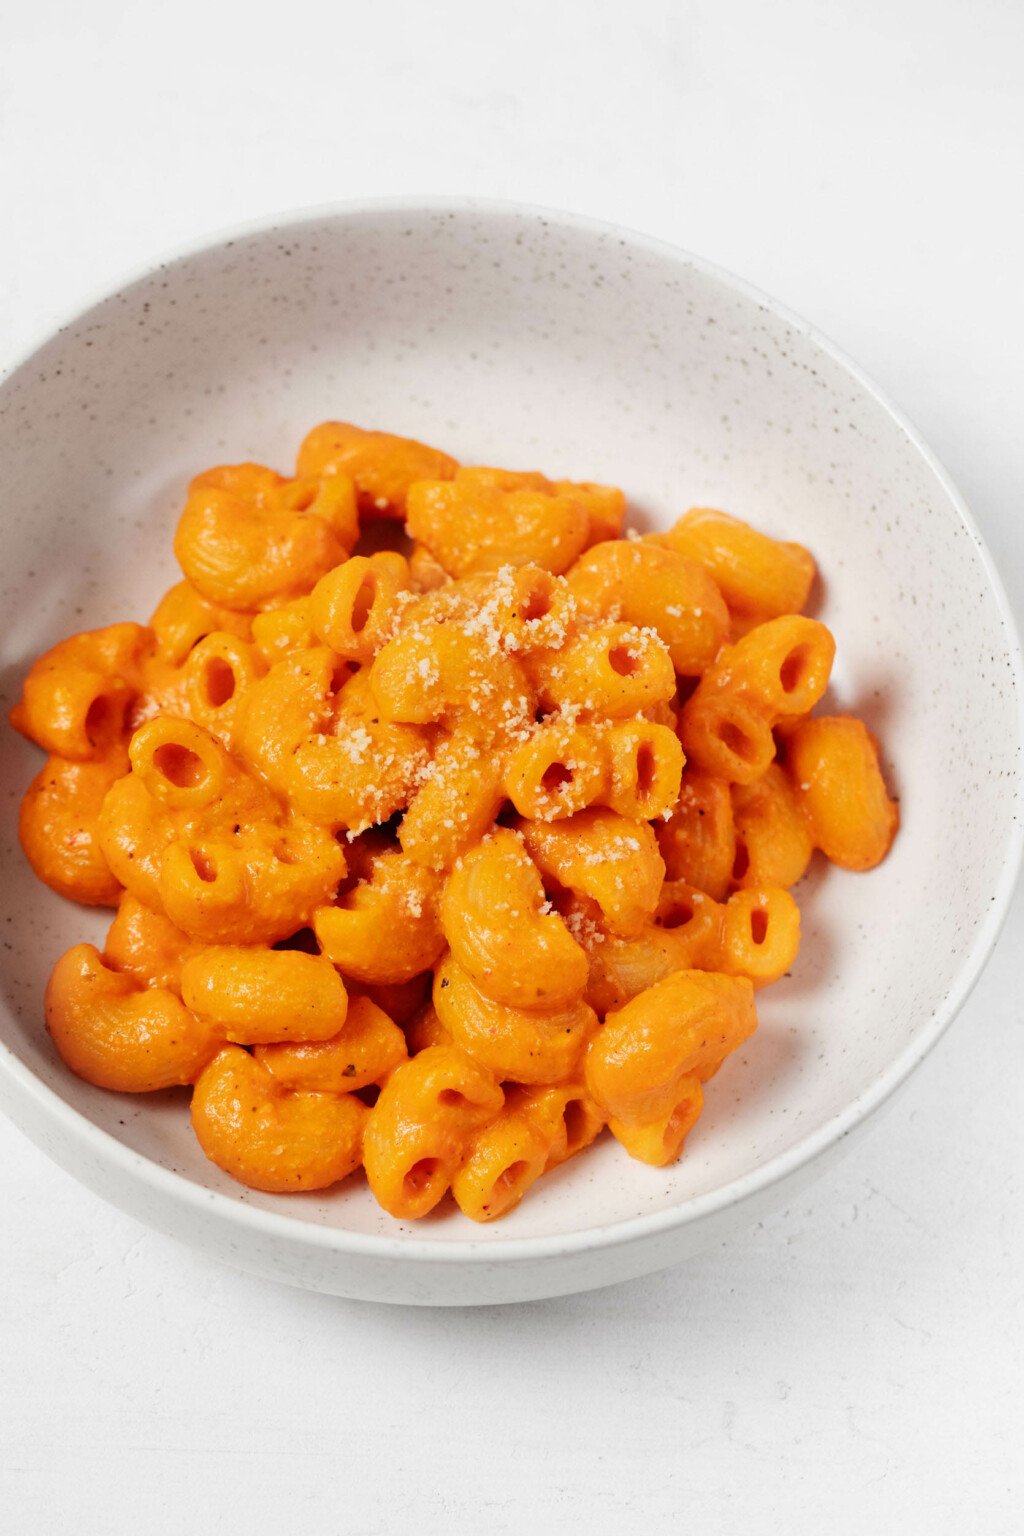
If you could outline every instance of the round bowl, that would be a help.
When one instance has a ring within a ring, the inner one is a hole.
[[[805,938],[793,975],[760,999],[761,1028],[711,1085],[706,1110],[678,1165],[658,1170],[631,1161],[610,1139],[542,1181],[511,1217],[483,1229],[453,1212],[407,1227],[382,1214],[359,1182],[325,1195],[276,1197],[243,1190],[206,1161],[190,1133],[185,1092],[126,1099],[81,1083],[57,1059],[42,1024],[42,989],[55,956],[79,938],[98,938],[107,916],[70,906],[36,883],[16,845],[16,802],[41,760],[30,746],[3,730],[2,1036],[0,1097],[29,1137],[84,1183],[145,1221],[245,1269],[326,1292],[398,1303],[458,1304],[521,1300],[601,1286],[680,1260],[809,1177],[906,1079],[962,1005],[997,937],[1020,857],[1021,664],[1010,613],[983,543],[954,487],[905,421],[833,347],[781,307],[704,262],[646,238],[569,216],[489,203],[415,201],[342,206],[272,220],[195,247],[144,272],[70,321],[9,373],[0,389],[0,448],[5,504],[3,691],[12,703],[29,660],[65,633],[127,617],[144,619],[174,575],[170,536],[189,474],[212,463],[256,459],[287,467],[306,428],[332,416],[433,441],[466,462],[496,462],[624,486],[638,527],[665,526],[691,504],[720,506],[812,549],[824,576],[815,607],[839,640],[832,703],[859,712],[879,735],[902,806],[902,829],[889,859],[869,876],[815,866],[799,891]]]

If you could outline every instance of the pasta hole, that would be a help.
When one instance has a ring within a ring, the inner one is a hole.
[[[197,848],[191,848],[189,852],[192,864],[199,879],[205,883],[214,883],[218,877],[218,870],[215,860],[204,850]]]
[[[644,800],[650,795],[654,785],[656,772],[656,755],[652,744],[648,741],[642,741],[638,749],[636,759],[636,784],[638,796]]]
[[[608,662],[612,671],[622,677],[634,676],[639,669],[640,663],[636,657],[626,645],[616,645],[608,651]]]
[[[211,657],[205,666],[204,683],[207,702],[211,708],[219,709],[229,702],[235,693],[237,684],[234,669],[227,661],[219,657]]]
[[[747,875],[750,867],[750,857],[748,847],[744,839],[737,837],[732,872],[733,880],[739,882]]]
[[[786,656],[780,668],[779,677],[784,693],[791,694],[806,682],[810,666],[811,656],[806,646],[798,646]]]
[[[350,626],[354,634],[360,634],[364,629],[370,617],[377,595],[376,581],[373,576],[366,576],[361,583],[353,600]]]
[[[273,856],[278,863],[288,866],[295,865],[298,861],[294,853],[285,841],[281,840],[275,846],[273,852]]]
[[[119,726],[118,713],[115,709],[112,701],[106,694],[100,693],[89,705],[84,722],[85,735],[92,746],[113,735]]]
[[[520,616],[523,622],[532,622],[547,616],[550,612],[551,606],[551,600],[550,593],[539,587],[527,595],[520,607]]]
[[[577,1099],[570,1099],[566,1104],[563,1111],[563,1120],[566,1134],[567,1154],[571,1154],[579,1148],[585,1134],[587,1119],[586,1111],[582,1102]]]
[[[573,772],[565,765],[557,761],[551,764],[545,771],[541,780],[541,787],[547,794],[554,794],[564,789],[564,787],[572,782]]]
[[[439,1106],[457,1108],[467,1107],[469,1102],[465,1095],[454,1089],[448,1088],[442,1090],[438,1093],[437,1100]]]
[[[755,945],[763,945],[767,936],[769,922],[767,912],[760,908],[756,908],[751,911],[750,920],[751,937]]]
[[[153,755],[153,766],[169,783],[178,788],[195,788],[202,784],[207,776],[207,768],[201,757],[190,749],[179,743],[165,743],[157,747]]]
[[[404,1184],[408,1193],[415,1196],[425,1192],[435,1178],[440,1168],[440,1160],[436,1158],[424,1158],[416,1162],[407,1172],[404,1179]]]
[[[676,929],[684,926],[691,922],[694,916],[694,904],[688,899],[682,898],[673,904],[669,911],[659,919],[659,926],[668,930]]]
[[[512,1163],[500,1174],[493,1187],[494,1194],[507,1197],[515,1194],[524,1182],[529,1172],[530,1164],[526,1161],[521,1159]]]
[[[719,723],[717,734],[719,739],[729,752],[745,763],[753,763],[757,756],[757,745],[753,738],[734,721],[726,719]]]

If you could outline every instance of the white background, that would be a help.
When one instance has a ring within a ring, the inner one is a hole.
[[[0,1527],[13,1534],[332,1533],[619,1531],[922,1533],[1020,1531],[1024,1249],[1021,956],[1024,903],[1019,895],[1001,944],[970,1004],[886,1121],[800,1203],[680,1269],[601,1293],[527,1307],[424,1314],[295,1293],[225,1271],[101,1204],[0,1123]],[[556,0],[247,4],[0,0],[0,352],[6,357],[124,270],[204,230],[297,204],[370,194],[452,192],[514,197],[602,216],[677,242],[729,267],[802,312],[851,353],[911,415],[957,479],[990,542],[1019,614],[1024,610],[1024,441],[1022,227],[1024,7],[1015,0],[692,0]],[[984,806],[950,806],[950,815],[984,815]]]

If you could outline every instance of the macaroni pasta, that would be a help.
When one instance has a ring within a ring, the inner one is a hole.
[[[109,1091],[191,1090],[191,1120],[201,1149],[225,1174],[270,1194],[329,1188],[362,1169],[377,1202],[398,1221],[424,1217],[448,1196],[476,1222],[507,1215],[536,1182],[608,1130],[631,1157],[659,1167],[678,1157],[700,1117],[710,1079],[756,1029],[755,991],[785,976],[798,957],[801,915],[792,894],[816,851],[849,870],[870,869],[886,855],[899,821],[870,732],[851,715],[813,714],[828,686],[835,646],[826,626],[803,614],[816,570],[810,553],[715,510],[691,510],[666,535],[621,537],[626,499],[616,487],[458,463],[446,453],[411,439],[328,421],[305,437],[293,476],[251,463],[212,468],[191,481],[173,544],[183,574],[145,624],[119,623],[62,640],[31,666],[10,722],[48,755],[21,804],[21,844],[36,874],[62,897],[115,911],[103,951],[79,943],[56,961],[44,1002],[54,1047],[76,1074]]]

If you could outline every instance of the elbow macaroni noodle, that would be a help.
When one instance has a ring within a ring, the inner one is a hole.
[[[609,1131],[631,1157],[658,1167],[677,1158],[701,1113],[708,1081],[756,1029],[755,991],[786,975],[798,955],[801,916],[791,893],[817,850],[845,869],[868,870],[886,855],[899,823],[871,733],[853,716],[813,714],[829,682],[835,646],[826,626],[802,614],[816,573],[811,554],[715,510],[690,510],[664,535],[621,537],[626,501],[617,488],[459,463],[438,449],[390,434],[327,421],[306,436],[292,478],[253,463],[213,468],[192,480],[173,544],[183,573],[145,625],[124,622],[64,639],[31,667],[10,722],[48,755],[21,804],[20,841],[36,874],[62,897],[116,909],[103,952],[80,943],[57,960],[45,996],[46,1026],[67,1066],[94,1085],[128,1093],[190,1087],[192,1125],[205,1155],[237,1181],[271,1193],[326,1189],[362,1169],[379,1204],[399,1221],[423,1217],[449,1195],[473,1221],[509,1213],[538,1179]]]

